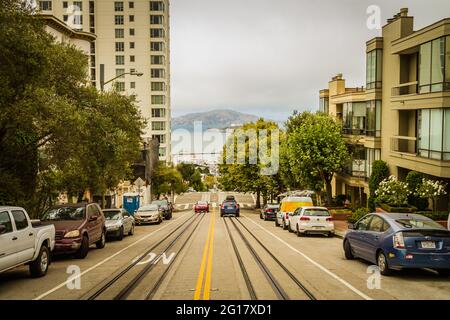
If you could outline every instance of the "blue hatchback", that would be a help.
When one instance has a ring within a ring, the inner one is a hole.
[[[346,259],[360,258],[378,265],[381,274],[388,275],[392,269],[415,268],[431,268],[437,270],[441,276],[450,276],[450,232],[439,224],[424,216],[416,214],[384,213],[373,213],[365,216],[353,225],[349,224],[349,231],[346,233],[343,244]]]

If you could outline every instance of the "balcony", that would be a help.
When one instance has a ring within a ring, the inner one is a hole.
[[[393,136],[395,137],[391,137],[391,152],[402,153],[412,155],[417,155],[417,139],[416,137],[404,136]]]
[[[392,90],[391,94],[394,98],[394,96],[399,96],[417,94],[418,92],[418,83],[417,81],[413,81],[413,82],[404,83],[392,88]]]

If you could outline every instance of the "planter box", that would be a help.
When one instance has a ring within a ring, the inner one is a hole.
[[[382,203],[381,205],[380,203],[380,207],[387,212],[398,213],[412,213],[416,212],[417,208],[411,206],[405,207],[393,207],[387,204]]]

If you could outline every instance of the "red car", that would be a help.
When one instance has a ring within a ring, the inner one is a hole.
[[[208,212],[209,212],[209,203],[205,201],[199,201],[194,205],[194,209],[195,213]]]

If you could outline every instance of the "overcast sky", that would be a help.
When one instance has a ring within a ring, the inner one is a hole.
[[[381,10],[382,25],[402,7],[408,7],[410,15],[414,16],[416,30],[443,18],[450,17],[450,0],[410,0],[406,1],[388,0],[318,0],[314,1],[298,0],[171,0],[171,48],[172,112],[174,116],[196,111],[203,111],[221,108],[227,108],[264,116],[278,121],[286,119],[294,110],[316,109],[318,105],[318,93],[336,73],[343,73],[348,86],[365,86],[365,41],[381,34],[381,30],[371,30],[366,27],[368,5],[378,5]]]

